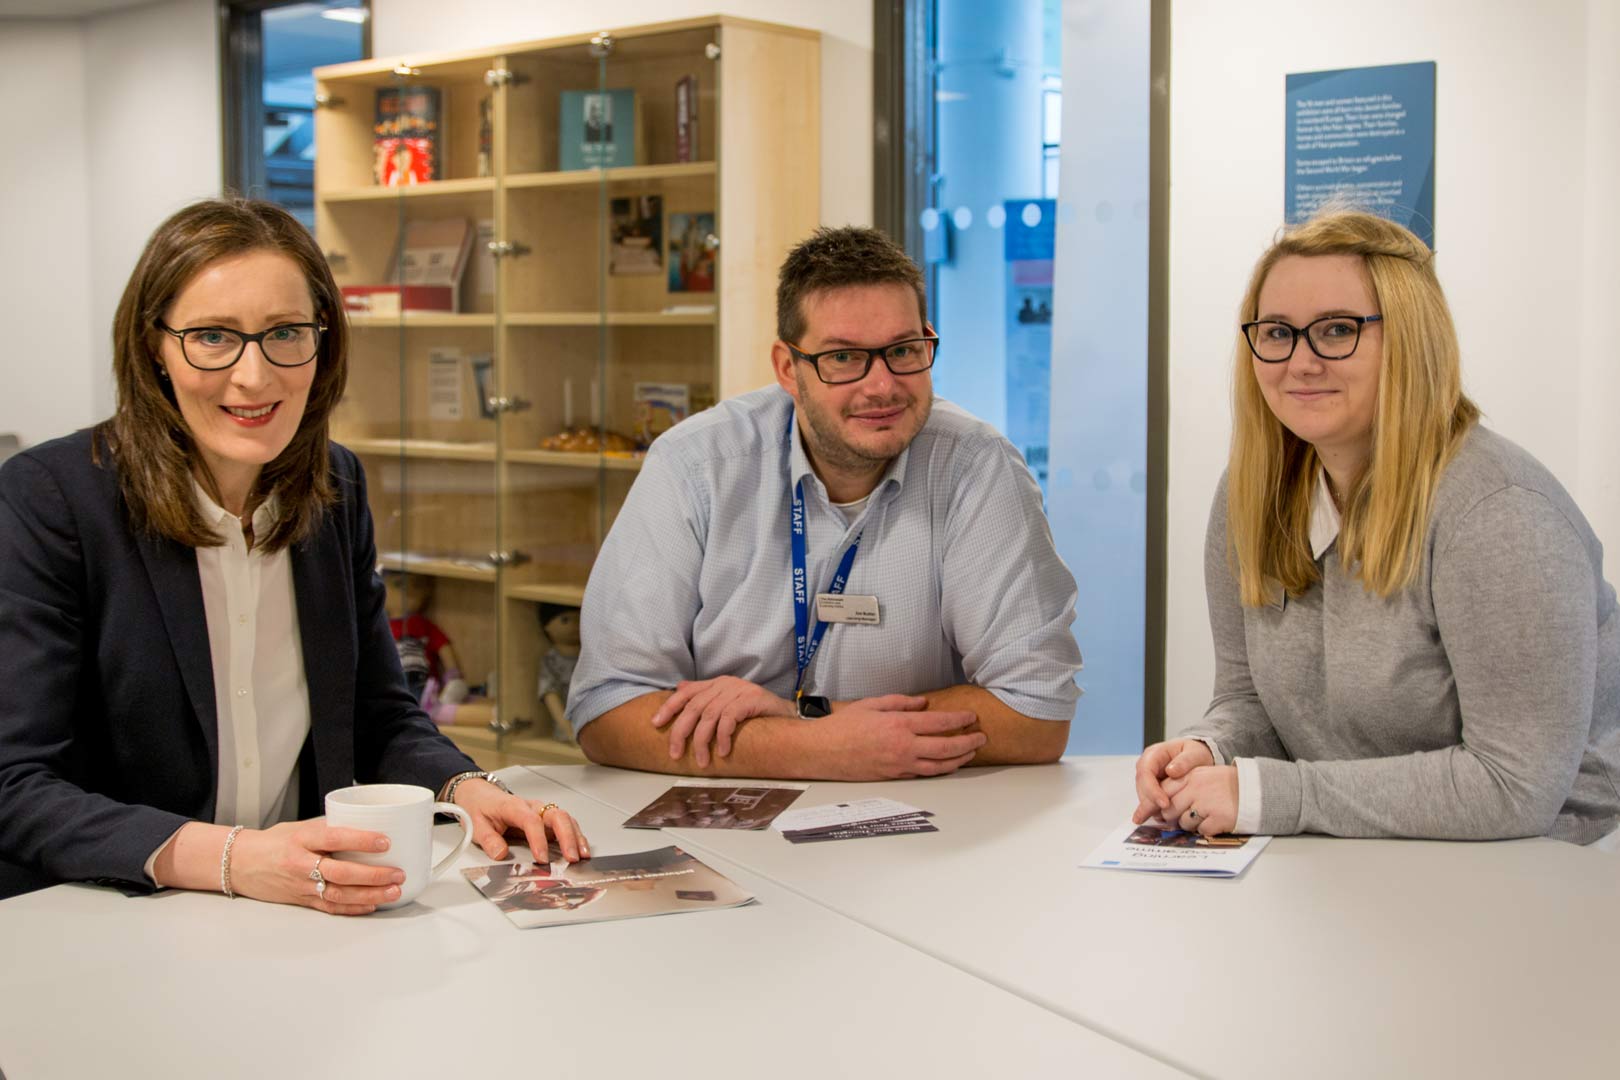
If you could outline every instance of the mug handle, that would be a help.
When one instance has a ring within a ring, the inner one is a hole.
[[[473,827],[470,816],[466,810],[454,804],[443,802],[435,802],[434,812],[456,816],[462,826],[463,834],[459,843],[453,851],[434,865],[429,875],[430,879],[436,878],[463,854],[472,841]]]

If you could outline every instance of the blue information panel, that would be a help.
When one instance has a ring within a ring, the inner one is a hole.
[[[1047,488],[1050,420],[1053,281],[1056,208],[1055,200],[1005,200],[1006,320],[1006,436],[1020,450],[1045,495]]]
[[[1287,75],[1285,180],[1287,220],[1303,220],[1329,199],[1339,198],[1397,221],[1434,247],[1434,164],[1436,64],[1418,63]]]

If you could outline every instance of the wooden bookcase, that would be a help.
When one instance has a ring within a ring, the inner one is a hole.
[[[540,441],[569,425],[632,435],[638,382],[686,384],[696,408],[769,383],[776,269],[786,251],[820,222],[819,35],[800,29],[718,16],[473,51],[360,62],[317,69],[316,232],[341,286],[388,283],[399,238],[409,221],[462,217],[479,228],[454,313],[351,314],[350,373],[332,434],[365,462],[382,566],[434,579],[431,618],[450,636],[469,682],[485,685],[496,718],[488,725],[444,729],[485,766],[584,760],[566,731],[554,731],[537,691],[541,648],[539,604],[578,605],[596,553],[640,466],[640,454],[545,450]],[[440,92],[440,180],[404,187],[381,187],[372,178],[377,91],[413,85]],[[564,94],[619,89],[635,91],[635,165],[562,171],[560,131]],[[610,273],[613,199],[648,195],[663,200],[662,273],[630,276]],[[670,214],[713,213],[714,291],[669,291]],[[697,139],[687,161],[677,160],[676,81],[696,79]]]

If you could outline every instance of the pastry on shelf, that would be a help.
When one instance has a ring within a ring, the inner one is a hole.
[[[542,439],[539,445],[541,450],[580,453],[629,453],[639,449],[634,440],[620,433],[582,426],[565,430]]]

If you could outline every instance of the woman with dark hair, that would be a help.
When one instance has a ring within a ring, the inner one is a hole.
[[[0,469],[0,897],[63,881],[94,881],[140,892],[164,886],[208,890],[358,915],[399,897],[400,871],[331,857],[334,851],[386,851],[382,835],[316,821],[326,792],[358,782],[419,783],[469,810],[477,842],[491,858],[505,858],[509,831],[544,853],[548,830],[571,861],[589,853],[568,813],[510,795],[437,731],[406,689],[387,621],[362,468],[352,453],[328,441],[328,422],[346,381],[347,331],[338,288],[311,235],[283,209],[256,200],[209,200],[172,215],[151,237],[120,301],[114,325],[115,414],[101,425],[17,454]]]

